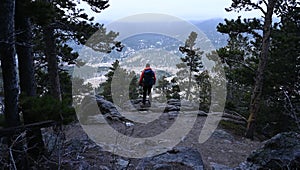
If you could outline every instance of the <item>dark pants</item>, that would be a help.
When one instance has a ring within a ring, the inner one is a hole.
[[[144,105],[146,101],[146,97],[147,95],[150,96],[151,92],[152,86],[143,86],[143,101],[142,101]]]

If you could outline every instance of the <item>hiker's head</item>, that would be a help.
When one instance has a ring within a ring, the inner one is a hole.
[[[150,67],[150,64],[148,63],[147,62],[146,67]]]

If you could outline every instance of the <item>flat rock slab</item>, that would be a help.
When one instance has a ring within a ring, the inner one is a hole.
[[[175,148],[159,155],[151,157],[148,157],[141,160],[136,169],[139,170],[166,170],[170,169],[175,170],[175,169],[196,170],[203,170],[204,168],[203,162],[201,156],[201,154],[196,150],[192,148],[184,147],[175,147]]]

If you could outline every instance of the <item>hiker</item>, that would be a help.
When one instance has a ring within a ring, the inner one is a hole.
[[[147,94],[150,97],[151,92],[152,88],[152,87],[156,82],[156,76],[154,71],[150,68],[150,64],[148,63],[147,62],[146,67],[142,72],[139,80],[139,85],[143,87],[143,97],[142,104],[145,105]]]

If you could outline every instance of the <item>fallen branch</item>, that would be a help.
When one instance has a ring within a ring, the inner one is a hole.
[[[14,140],[9,148],[9,152],[11,159],[14,169],[15,170],[17,170],[17,168],[15,160],[13,154],[13,150],[14,146],[21,137],[24,138],[26,134],[26,131],[24,131],[24,132],[17,136],[18,137]]]
[[[223,116],[222,120],[231,122],[237,124],[242,125],[246,125],[246,122],[244,121],[236,120],[229,118],[224,118]]]
[[[231,119],[240,121],[247,122],[247,121],[244,117],[240,116],[237,116],[232,114],[224,113],[222,116],[222,117]]]
[[[38,122],[30,124],[23,125],[19,126],[6,128],[2,129],[0,129],[0,137],[1,137],[17,133],[17,132],[21,132],[27,130],[33,129],[36,128],[40,128],[53,126],[58,124],[58,123],[52,120],[48,120],[46,121]]]

